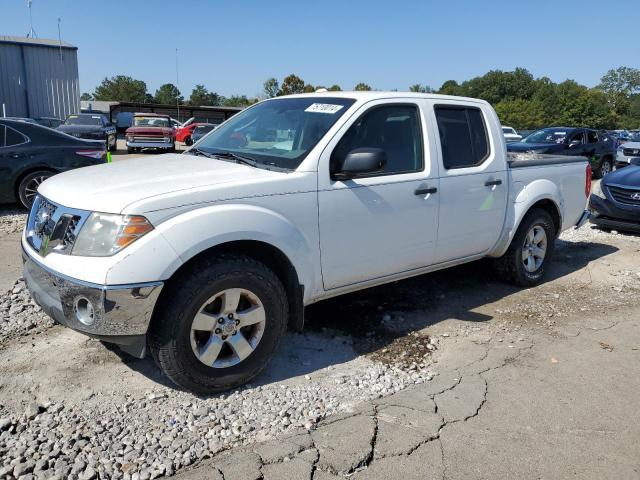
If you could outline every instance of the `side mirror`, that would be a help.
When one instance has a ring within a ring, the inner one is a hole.
[[[568,147],[571,148],[575,147],[581,144],[582,143],[578,140],[573,140],[569,143]]]
[[[387,162],[386,152],[378,148],[357,148],[348,153],[338,170],[332,175],[336,179],[345,179],[354,178],[364,174],[374,173],[383,170]]]

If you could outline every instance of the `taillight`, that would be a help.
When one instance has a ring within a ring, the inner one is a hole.
[[[106,150],[82,150],[74,152],[78,155],[79,155],[90,158],[97,159],[102,159],[106,154]]]
[[[592,182],[592,169],[590,164],[588,163],[586,167],[585,182],[585,195],[588,199],[589,198],[591,190]]]

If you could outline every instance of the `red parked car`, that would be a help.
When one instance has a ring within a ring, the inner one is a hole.
[[[197,126],[208,125],[207,123],[197,122],[187,123],[180,127],[176,129],[176,140],[184,143],[189,146],[193,144],[192,137],[193,132]]]
[[[134,113],[132,126],[127,129],[125,133],[127,149],[128,153],[136,152],[146,148],[159,149],[174,152],[175,148],[176,133],[169,116],[150,113]]]

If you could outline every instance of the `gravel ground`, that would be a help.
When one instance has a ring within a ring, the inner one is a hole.
[[[67,478],[76,479],[108,478],[145,479],[168,475],[230,447],[264,440],[298,427],[313,429],[317,422],[328,415],[351,410],[357,403],[390,394],[430,380],[437,374],[428,354],[436,348],[446,348],[447,337],[485,330],[498,341],[521,341],[526,327],[552,329],[562,318],[575,311],[619,307],[636,301],[640,288],[640,265],[631,261],[640,251],[640,237],[599,231],[588,227],[563,233],[557,245],[556,256],[560,269],[556,279],[530,290],[519,290],[502,284],[473,265],[389,285],[318,305],[309,311],[309,329],[304,335],[292,334],[287,338],[288,350],[280,356],[299,355],[300,364],[314,357],[303,346],[314,345],[329,358],[344,353],[344,361],[333,360],[323,367],[264,381],[223,395],[201,398],[155,381],[150,389],[115,391],[97,389],[81,397],[51,393],[44,380],[21,385],[7,374],[0,381],[0,478]],[[21,280],[0,297],[0,356],[6,369],[20,350],[29,369],[29,355],[56,350],[52,338],[65,331],[51,322],[30,299]],[[77,371],[93,370],[91,352],[111,353],[95,341],[85,341],[78,349]],[[12,211],[0,217],[0,233],[12,234],[21,230],[26,214]],[[466,318],[462,314],[492,319],[483,323],[467,321],[451,324],[449,318]],[[117,366],[105,365],[103,370],[128,369],[119,359]],[[627,252],[621,260],[616,260],[615,249]],[[68,390],[80,389],[81,385],[68,384]],[[345,322],[345,317],[358,318],[359,322]],[[42,368],[34,356],[33,369]],[[134,371],[131,382],[140,382]]]
[[[3,207],[0,216],[0,235],[17,233],[23,230],[27,217],[27,211],[23,208],[11,208]]]

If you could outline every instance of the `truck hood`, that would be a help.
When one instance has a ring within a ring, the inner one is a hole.
[[[129,205],[146,198],[206,187],[213,187],[232,182],[247,182],[284,174],[240,164],[198,156],[178,154],[164,154],[81,168],[55,175],[40,185],[38,193],[54,202],[71,208],[112,213],[120,213]],[[212,201],[212,196],[209,192],[207,199]]]
[[[57,127],[57,131],[58,130],[68,134],[79,133],[98,133],[102,132],[102,127],[95,125],[61,125]]]
[[[602,182],[604,185],[615,184],[630,187],[640,188],[640,166],[631,165],[627,167],[618,169],[613,172],[608,174],[603,178]]]

